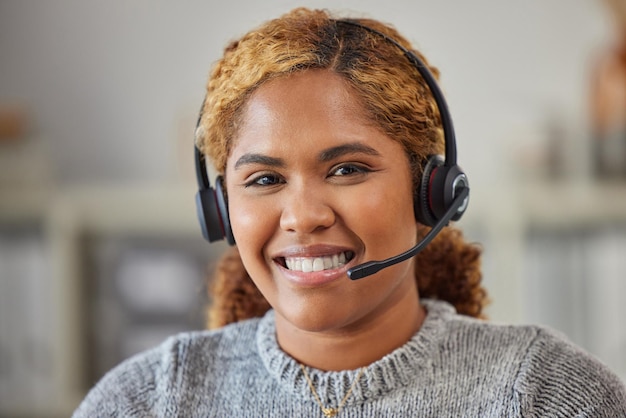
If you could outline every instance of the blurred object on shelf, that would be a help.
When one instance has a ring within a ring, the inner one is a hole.
[[[56,170],[52,161],[47,144],[34,130],[31,116],[26,107],[16,104],[6,104],[0,103],[0,186],[12,188],[22,188],[26,187],[40,189],[50,188],[56,177]]]
[[[553,112],[544,123],[548,150],[547,169],[548,177],[553,180],[561,180],[565,179],[577,182],[585,182],[591,179],[592,175],[592,163],[591,150],[589,145],[588,138],[585,134],[587,130],[585,125],[576,119],[576,115],[571,115],[567,116]]]
[[[544,180],[548,175],[548,167],[550,156],[550,152],[547,139],[547,132],[537,124],[520,124],[518,125],[513,125],[507,135],[511,136],[511,147],[502,151],[506,154],[506,158],[513,161],[513,178],[517,180]]]
[[[85,336],[90,348],[86,358],[90,368],[85,374],[86,381],[95,382],[109,370],[126,358],[159,344],[169,336],[185,331],[204,329],[207,299],[206,282],[207,267],[214,264],[219,253],[208,252],[200,236],[178,236],[142,237],[130,233],[114,234],[93,235],[82,241],[81,246],[85,249],[83,277],[86,321]]]
[[[0,103],[0,142],[15,141],[22,139],[26,136],[27,126],[27,113],[23,107],[16,105],[4,104]]]
[[[518,126],[514,126],[510,135],[514,138],[513,145],[507,152],[514,163],[514,177],[518,180],[524,182],[541,182],[567,180],[583,184],[592,179],[592,167],[591,148],[586,134],[587,128],[576,114],[567,114],[556,109],[542,112],[542,116],[532,123]]]
[[[626,180],[626,0],[604,0],[614,25],[614,30],[611,43],[607,45],[595,56],[591,73],[590,104],[593,151],[594,173],[599,179],[617,179]]]
[[[55,167],[46,146],[41,138],[26,138],[17,142],[10,142],[2,143],[0,140],[0,186],[6,186],[12,188],[22,188],[26,187],[38,190],[48,188],[55,183],[56,173]]]

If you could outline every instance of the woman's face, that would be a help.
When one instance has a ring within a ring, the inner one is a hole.
[[[230,221],[242,260],[252,279],[276,312],[279,336],[281,324],[302,330],[318,332],[342,332],[367,325],[394,310],[407,300],[417,304],[413,260],[404,262],[357,281],[351,281],[346,273],[349,268],[367,261],[384,259],[402,252],[415,245],[417,228],[413,213],[412,184],[408,159],[401,145],[388,137],[369,120],[357,98],[342,78],[327,70],[307,70],[267,82],[254,92],[248,100],[228,159],[225,178],[229,202]]]

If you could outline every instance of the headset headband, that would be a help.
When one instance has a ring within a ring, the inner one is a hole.
[[[381,37],[401,50],[418,71],[428,86],[435,101],[439,111],[444,134],[445,158],[444,166],[449,167],[456,165],[457,161],[455,132],[454,131],[452,120],[445,98],[436,80],[424,62],[414,53],[387,35],[377,30],[353,20],[335,20],[339,23],[355,26]]]

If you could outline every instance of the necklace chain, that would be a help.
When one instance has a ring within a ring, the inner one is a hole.
[[[318,395],[308,374],[304,365],[300,364],[300,368],[302,369],[303,373],[311,391],[314,397],[321,409],[325,417],[333,417],[337,415],[345,404],[350,396],[356,384],[363,374],[366,368],[364,367],[360,369],[357,375],[351,385],[349,389],[344,397],[336,408],[329,407],[325,407],[322,402]]]

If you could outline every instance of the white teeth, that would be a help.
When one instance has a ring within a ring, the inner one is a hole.
[[[320,271],[324,270],[324,260],[321,258],[315,258],[313,261],[313,271]]]
[[[331,256],[315,257],[299,257],[285,258],[285,265],[289,270],[305,272],[314,272],[338,268],[346,263],[346,256],[345,252],[342,252]]]
[[[323,257],[323,268],[321,269],[328,269],[332,268],[333,264],[332,258],[330,257]]]

